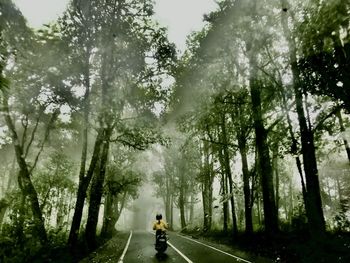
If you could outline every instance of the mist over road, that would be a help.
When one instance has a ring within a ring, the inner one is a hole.
[[[169,235],[168,248],[165,254],[161,256],[157,255],[154,246],[154,235],[149,232],[143,231],[134,231],[131,236],[129,246],[125,249],[125,253],[119,263],[160,262],[164,262],[189,263],[193,262],[208,263],[218,263],[243,262],[247,263],[254,262],[270,262],[265,260],[261,260],[242,258],[235,255],[220,250],[210,245],[202,243],[201,241],[194,240],[171,232]]]

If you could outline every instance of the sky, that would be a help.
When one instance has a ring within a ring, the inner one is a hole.
[[[204,26],[203,15],[216,9],[217,5],[215,0],[155,0],[155,17],[161,25],[168,28],[168,32],[169,40],[177,45],[178,49],[183,52],[185,48],[186,38],[192,31],[200,30]],[[40,28],[42,24],[55,20],[58,16],[62,14],[66,7],[69,0],[14,0],[14,2],[19,8],[27,20],[30,26],[34,28]]]

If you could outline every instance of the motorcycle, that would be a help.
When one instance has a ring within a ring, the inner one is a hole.
[[[167,244],[167,237],[166,232],[161,230],[157,230],[156,233],[156,239],[155,248],[158,253],[164,253],[166,250],[168,245]]]

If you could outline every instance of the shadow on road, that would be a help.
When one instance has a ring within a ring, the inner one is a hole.
[[[166,262],[168,258],[169,258],[167,254],[163,253],[156,253],[154,259],[155,259],[154,262]]]

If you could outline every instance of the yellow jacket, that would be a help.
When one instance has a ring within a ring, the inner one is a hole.
[[[154,222],[153,226],[153,230],[160,230],[165,231],[168,227],[167,223],[163,220],[159,220],[158,222],[158,220]]]

